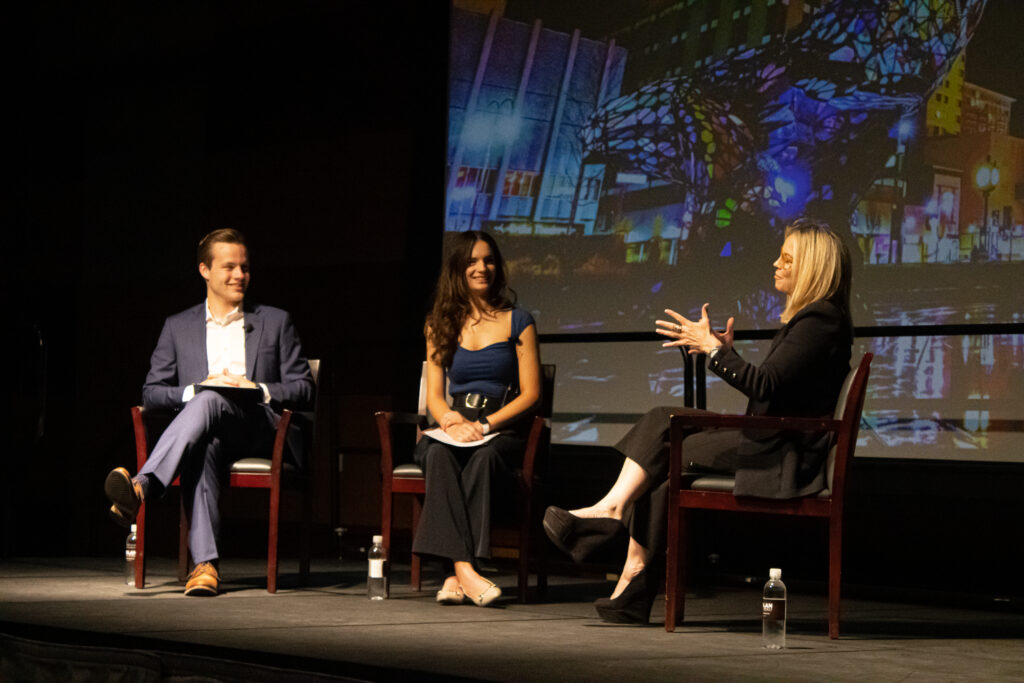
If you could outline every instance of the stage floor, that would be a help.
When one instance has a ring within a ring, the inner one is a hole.
[[[612,590],[610,582],[552,576],[546,603],[521,605],[514,602],[515,578],[506,572],[492,577],[507,593],[497,608],[443,607],[434,602],[435,581],[421,594],[407,587],[407,567],[398,567],[390,601],[366,600],[364,563],[315,561],[311,588],[294,588],[295,564],[283,564],[281,589],[275,596],[265,592],[260,560],[223,561],[224,593],[216,598],[186,598],[175,580],[172,560],[150,560],[148,588],[140,591],[124,585],[118,560],[61,558],[0,561],[0,680],[55,680],[76,673],[92,673],[82,680],[147,680],[200,674],[210,680],[298,680],[334,676],[352,680],[397,680],[452,679],[593,681],[598,680],[1024,680],[1024,616],[1017,605],[997,605],[985,610],[851,599],[843,600],[842,638],[834,642],[826,636],[826,597],[790,591],[787,650],[772,652],[761,649],[759,610],[760,586],[700,589],[688,597],[686,623],[671,634],[662,630],[663,601],[657,600],[649,627],[613,626],[598,621],[590,602]]]

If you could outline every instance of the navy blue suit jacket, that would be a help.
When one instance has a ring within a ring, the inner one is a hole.
[[[271,398],[271,408],[277,412],[283,407],[309,409],[313,394],[314,383],[307,360],[303,355],[299,338],[288,313],[275,307],[244,304],[246,377],[254,382],[266,384]],[[183,405],[182,396],[187,385],[203,382],[209,374],[206,341],[206,304],[202,303],[167,318],[152,356],[150,368],[143,389],[143,405],[147,408],[180,409]]]

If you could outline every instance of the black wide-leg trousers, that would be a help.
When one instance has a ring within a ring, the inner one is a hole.
[[[514,495],[514,472],[521,464],[525,442],[520,436],[502,433],[484,445],[471,448],[450,446],[424,437],[414,453],[414,459],[424,472],[426,490],[423,508],[413,544],[413,552],[449,560],[475,563],[476,558],[490,558],[490,531],[492,515],[508,511]]]
[[[664,553],[667,527],[668,479],[669,454],[666,442],[670,425],[670,416],[674,414],[702,414],[706,412],[698,409],[663,406],[649,410],[615,446],[618,451],[638,464],[646,473],[649,479],[649,488],[635,501],[629,524],[629,534],[655,558]],[[696,432],[686,437],[683,449],[683,469],[734,473],[744,459],[736,453],[743,437],[739,431],[713,429]]]

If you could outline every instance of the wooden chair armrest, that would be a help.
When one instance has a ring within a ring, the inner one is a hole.
[[[136,452],[137,471],[141,469],[148,457],[149,443],[155,443],[166,428],[178,413],[178,411],[163,409],[147,409],[141,406],[132,406],[131,411]]]
[[[681,414],[670,417],[669,500],[670,509],[675,510],[678,506],[682,469],[682,453],[687,429],[692,427],[711,428],[766,430],[787,430],[811,432],[839,432],[842,426],[842,421],[829,418],[811,418],[735,415],[696,414]],[[673,515],[669,515],[669,534],[677,533]]]
[[[282,412],[277,425],[271,459],[271,475],[272,479],[280,477],[283,463],[283,455],[287,440],[288,431],[293,417],[293,411],[285,408]]]
[[[839,432],[842,422],[831,418],[816,418],[701,414],[699,415],[681,414],[671,416],[671,434],[673,440],[678,439],[687,427],[765,430],[786,430],[812,432],[827,431]]]
[[[136,472],[140,471],[146,460],[148,453],[148,446],[143,416],[144,407],[139,406],[132,406],[131,411],[137,463]]]
[[[532,488],[535,474],[537,453],[543,441],[545,431],[550,429],[549,419],[538,415],[533,419],[526,443],[522,464],[522,485],[528,489]]]
[[[397,412],[382,412],[375,413],[375,415],[384,415],[390,425],[415,425],[424,428],[427,424],[427,419],[425,415],[415,413]]]
[[[399,425],[412,425],[422,430],[426,425],[426,416],[414,413],[383,411],[376,411],[375,415],[381,452],[380,467],[383,481],[389,481],[394,469],[394,454],[392,442],[392,427]]]

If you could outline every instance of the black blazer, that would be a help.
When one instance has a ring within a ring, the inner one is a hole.
[[[748,363],[733,348],[723,349],[709,361],[709,369],[749,397],[747,415],[820,417],[832,416],[842,384],[850,369],[852,326],[848,312],[829,300],[820,300],[801,309],[773,338],[768,354],[759,367]],[[749,465],[738,468],[734,494],[773,498],[789,498],[814,494],[826,488],[825,468],[829,441],[827,435],[772,431],[753,432],[747,431],[738,452]]]

